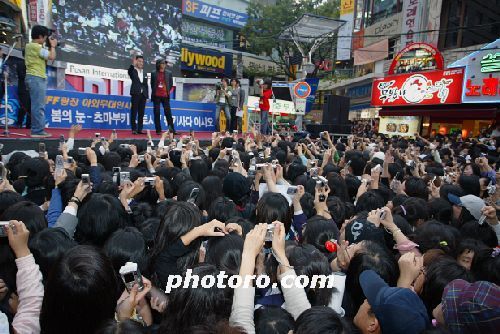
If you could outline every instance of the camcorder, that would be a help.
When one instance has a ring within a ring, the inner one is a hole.
[[[126,288],[129,293],[135,284],[139,285],[138,286],[138,291],[142,291],[144,289],[144,285],[143,281],[142,276],[138,267],[137,263],[128,262],[120,268],[119,272],[121,276]]]
[[[218,82],[214,85],[216,86],[216,90],[222,90],[223,86],[222,88],[222,83],[220,82]]]

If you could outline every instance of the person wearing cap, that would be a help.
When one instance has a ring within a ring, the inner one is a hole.
[[[441,303],[433,310],[433,315],[438,325],[445,327],[453,334],[463,334],[467,333],[484,334],[497,333],[500,329],[500,287],[494,283],[483,281],[472,283],[460,279],[456,279],[449,283],[444,289]]]
[[[160,104],[163,106],[164,114],[171,132],[177,134],[175,130],[172,115],[170,104],[170,95],[173,85],[173,80],[172,73],[166,69],[166,63],[164,59],[160,59],[156,61],[156,71],[151,74],[151,97],[154,107],[154,120],[156,133],[161,134],[162,129],[160,119]]]
[[[430,327],[430,321],[428,317],[426,309],[421,299],[410,289],[404,288],[390,287],[374,270],[365,270],[360,274],[359,281],[366,299],[359,309],[354,319],[354,324],[363,334],[367,333],[400,334],[418,334]]]

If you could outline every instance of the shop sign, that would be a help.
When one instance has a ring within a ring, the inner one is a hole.
[[[190,21],[184,18],[182,21],[182,37],[183,41],[194,43],[200,43],[212,46],[223,48],[232,48],[233,44],[233,31],[222,27],[204,23],[192,21]]]
[[[383,39],[400,33],[401,21],[401,13],[398,13],[372,25],[367,27],[364,31],[364,35],[369,37],[364,37],[364,47],[375,43]]]
[[[370,83],[365,85],[348,88],[347,92],[347,96],[353,99],[368,97],[369,97],[372,89],[372,83]]]
[[[425,43],[414,43],[407,46],[397,53],[392,62],[389,69],[388,74],[411,73],[439,69],[444,69],[444,60],[442,54],[432,45]]]
[[[419,34],[415,34],[415,32],[420,30],[421,21],[422,17],[422,10],[424,7],[424,0],[403,0],[403,6],[402,10],[401,45],[404,47],[408,45],[421,40]]]
[[[181,70],[200,71],[226,75],[229,76],[232,74],[232,55],[227,53],[222,53],[203,49],[181,48]]]
[[[494,42],[487,45],[481,50],[475,52],[468,56],[457,61],[449,66],[453,68],[458,67],[465,67],[465,73],[464,77],[462,103],[500,103],[500,52],[494,52],[500,45],[500,38]]]
[[[354,10],[355,0],[341,0],[340,11],[340,19],[346,22],[339,28],[337,36],[337,60],[349,60],[351,57],[351,46],[354,23]]]
[[[440,70],[428,72],[409,74],[396,75],[374,80],[373,84],[371,106],[398,106],[421,105],[448,104],[457,104],[461,101],[463,73],[463,69],[457,69],[453,70]]]
[[[397,135],[407,137],[413,137],[415,133],[419,133],[420,121],[420,117],[414,116],[390,116],[388,117],[380,117],[379,128],[379,132],[391,136]]]
[[[249,16],[245,13],[239,12],[213,5],[208,4],[202,1],[196,0],[183,0],[183,5],[182,10],[183,14],[189,15],[189,16],[217,23],[238,28],[241,28],[245,26]]]

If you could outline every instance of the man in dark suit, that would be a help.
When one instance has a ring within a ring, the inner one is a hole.
[[[128,73],[132,81],[132,84],[130,89],[131,101],[131,125],[133,134],[145,134],[142,132],[144,115],[146,102],[149,96],[148,92],[147,73],[144,73],[144,60],[142,55],[136,55],[133,59],[133,64],[128,68]],[[137,126],[136,123],[136,117],[137,119]]]
[[[151,96],[154,106],[154,118],[156,133],[161,134],[162,129],[160,119],[160,102],[163,106],[164,114],[170,130],[173,134],[177,134],[175,130],[170,105],[170,93],[173,86],[173,80],[172,73],[166,69],[166,64],[165,60],[161,59],[156,61],[156,72],[151,73]]]

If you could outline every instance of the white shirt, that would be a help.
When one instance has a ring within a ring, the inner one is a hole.
[[[138,71],[138,76],[141,83],[143,82],[143,76],[144,78],[143,69],[138,69],[136,66],[137,73]]]

